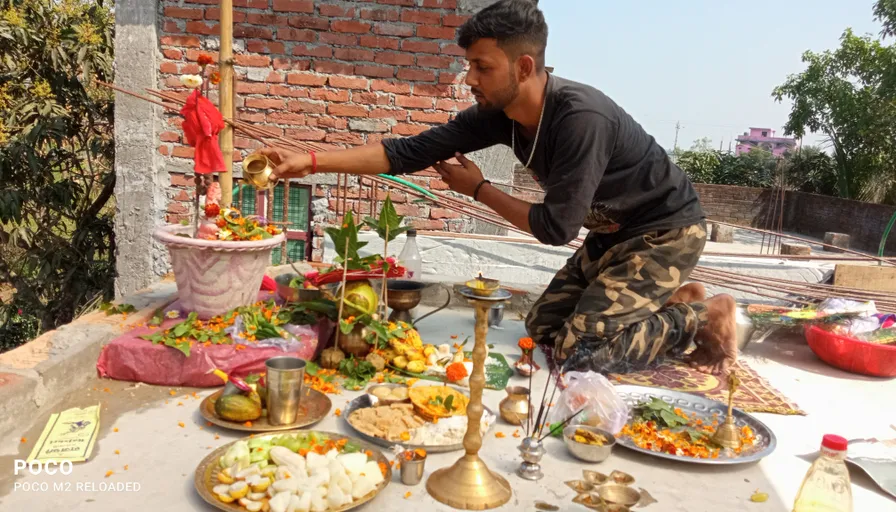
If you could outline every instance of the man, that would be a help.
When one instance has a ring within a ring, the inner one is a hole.
[[[270,148],[263,151],[277,164],[272,179],[303,177],[313,172],[345,172],[363,175],[414,172],[433,166],[451,189],[487,205],[512,224],[546,244],[562,246],[575,239],[583,226],[589,230],[586,240],[554,278],[525,321],[529,333],[538,343],[554,345],[555,358],[568,369],[590,369],[603,372],[625,372],[641,369],[667,356],[682,354],[700,331],[692,363],[704,372],[724,372],[737,356],[733,325],[735,304],[731,296],[717,296],[704,302],[687,303],[688,289],[673,297],[697,263],[706,239],[705,218],[695,191],[683,172],[669,160],[664,150],[630,116],[599,90],[546,73],[544,60],[548,28],[534,0],[502,0],[478,12],[459,29],[458,40],[470,65],[466,79],[478,104],[460,113],[455,120],[415,136],[339,151],[316,154],[301,154]],[[546,193],[543,204],[532,204],[508,195],[484,180],[481,171],[463,154],[498,144],[510,145],[516,157],[532,171]],[[460,165],[445,162],[455,156]]]

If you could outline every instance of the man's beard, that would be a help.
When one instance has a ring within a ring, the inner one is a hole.
[[[474,88],[471,92],[480,94],[477,100],[480,109],[484,111],[496,111],[503,110],[511,103],[515,100],[519,93],[519,84],[515,77],[511,74],[507,86],[496,92],[491,99],[486,97],[481,92]]]

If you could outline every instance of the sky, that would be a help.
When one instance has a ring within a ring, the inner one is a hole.
[[[539,4],[550,27],[546,61],[556,75],[594,86],[604,92],[632,116],[667,149],[674,147],[677,121],[681,123],[677,145],[688,149],[697,138],[710,137],[714,147],[728,148],[730,140],[752,127],[772,128],[781,137],[790,109],[789,103],[776,103],[770,92],[790,75],[805,69],[800,57],[805,50],[821,51],[839,47],[839,38],[848,26],[859,34],[879,34],[880,26],[872,17],[873,0],[757,0],[750,2],[695,0],[541,0]],[[803,145],[820,143],[819,136],[807,136]]]

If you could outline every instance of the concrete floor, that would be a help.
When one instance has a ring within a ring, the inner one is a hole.
[[[810,414],[806,417],[757,414],[775,433],[779,442],[775,453],[758,463],[726,468],[671,462],[617,448],[608,460],[599,464],[585,464],[571,458],[560,440],[548,440],[544,464],[545,478],[536,483],[527,482],[512,474],[519,462],[512,427],[500,421],[485,440],[481,455],[491,469],[507,476],[515,495],[501,510],[533,510],[537,499],[567,510],[586,510],[570,502],[575,495],[562,482],[580,478],[582,468],[606,472],[618,469],[636,476],[637,486],[647,490],[658,502],[645,508],[650,512],[788,511],[824,433],[835,433],[851,438],[895,435],[887,427],[894,422],[891,408],[881,406],[879,398],[896,393],[896,381],[884,381],[845,374],[818,361],[800,339],[778,339],[748,346],[743,357],[768,380]],[[193,389],[177,389],[177,396],[169,396],[169,388],[96,379],[84,389],[64,400],[65,408],[102,403],[101,431],[91,461],[76,466],[71,476],[13,476],[13,459],[26,458],[50,414],[21,419],[21,437],[0,441],[0,467],[8,468],[0,477],[0,511],[210,511],[193,489],[193,472],[203,457],[216,447],[243,436],[237,433],[205,425],[198,412],[199,400],[188,396]],[[397,474],[388,488],[362,511],[451,510],[428,497],[423,484],[411,488],[400,484]],[[450,342],[450,334],[464,337],[473,333],[472,310],[444,311],[421,322],[420,329],[425,341],[432,343]],[[886,497],[866,475],[852,471],[855,511],[896,511],[896,502]],[[525,334],[520,321],[506,317],[501,329],[491,329],[488,340],[499,352],[516,355],[516,340]],[[139,484],[139,491],[77,491],[78,482],[94,486],[110,482]],[[450,464],[459,457],[459,453],[430,455],[426,473]],[[332,413],[314,429],[349,433]],[[505,393],[486,390],[484,404],[495,409]],[[751,503],[748,498],[757,489],[770,495],[767,503]],[[332,396],[334,411],[358,393]],[[25,491],[21,485],[47,482],[48,490]],[[547,372],[541,371],[534,386],[537,395]],[[53,491],[56,484],[71,484],[68,490]],[[522,378],[514,377],[512,384],[527,384]],[[507,434],[502,440],[494,437],[496,430]],[[200,399],[213,391],[206,389],[198,392]]]

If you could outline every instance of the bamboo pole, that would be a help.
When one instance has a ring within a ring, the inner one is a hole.
[[[233,9],[232,0],[220,0],[220,25],[219,66],[220,72],[219,95],[219,107],[224,119],[235,120],[234,98],[235,80],[233,65]],[[232,206],[233,176],[233,129],[231,123],[226,123],[220,134],[219,141],[226,169],[219,176],[222,196],[221,200],[223,208]]]

